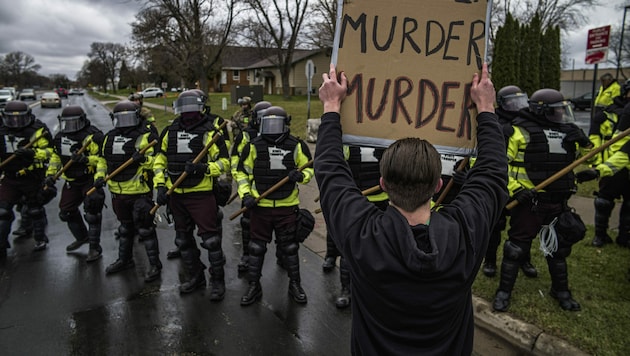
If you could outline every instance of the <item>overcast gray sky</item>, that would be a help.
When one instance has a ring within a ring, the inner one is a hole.
[[[126,44],[130,42],[131,25],[139,8],[138,2],[133,0],[0,0],[0,56],[15,51],[21,51],[34,57],[36,63],[41,65],[40,74],[45,75],[60,73],[67,75],[71,79],[75,79],[77,73],[81,68],[93,42],[109,42]],[[606,6],[590,9],[588,13],[589,23],[582,28],[563,35],[563,39],[566,44],[565,52],[569,53],[569,58],[575,58],[575,68],[590,68],[584,62],[587,35],[588,29],[608,25],[621,26],[623,14],[623,4],[630,5],[629,0],[605,0]],[[630,11],[626,22],[630,25]],[[569,68],[573,62],[569,60]],[[600,64],[600,68],[607,67]]]

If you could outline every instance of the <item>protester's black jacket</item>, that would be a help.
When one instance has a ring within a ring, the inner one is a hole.
[[[482,112],[477,118],[478,157],[461,191],[451,203],[432,213],[429,225],[411,226],[396,208],[389,206],[384,213],[365,198],[355,184],[342,152],[341,126],[338,113],[325,113],[322,117],[314,164],[316,178],[320,189],[321,205],[329,232],[349,264],[352,278],[352,353],[358,355],[468,355],[472,352],[474,326],[471,287],[484,256],[489,235],[507,200],[507,165],[503,135],[495,114]]]

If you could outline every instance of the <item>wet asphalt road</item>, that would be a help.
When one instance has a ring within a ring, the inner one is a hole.
[[[163,267],[161,279],[147,284],[142,280],[148,264],[144,247],[137,241],[134,246],[135,268],[112,275],[105,275],[105,268],[117,258],[117,243],[114,232],[118,224],[111,208],[104,208],[102,234],[103,258],[91,264],[86,264],[87,244],[75,252],[67,253],[64,248],[73,241],[66,224],[58,219],[58,196],[46,206],[49,223],[47,234],[51,242],[45,251],[33,252],[34,239],[12,241],[8,261],[0,265],[0,355],[162,355],[183,354],[206,355],[346,355],[350,353],[350,310],[337,310],[333,302],[339,287],[337,270],[325,276],[321,271],[321,256],[303,246],[300,250],[302,283],[308,297],[307,305],[298,305],[287,295],[288,279],[285,271],[276,265],[274,244],[269,245],[262,278],[263,296],[261,301],[247,307],[240,307],[240,298],[247,288],[247,282],[236,274],[241,251],[239,218],[231,221],[227,218],[241,206],[239,200],[224,208],[223,248],[226,256],[226,297],[221,303],[209,302],[209,288],[187,295],[180,295],[178,287],[185,277],[179,260],[166,260],[166,252],[174,247],[174,231],[163,219],[157,223]],[[111,121],[104,108],[86,96],[64,99],[64,106],[70,103],[83,105],[93,123],[104,131],[111,129]],[[32,111],[54,131],[60,109],[44,109],[34,106]],[[207,253],[202,249],[202,259],[207,262]],[[109,193],[105,204],[111,207]],[[12,227],[17,228],[18,213]],[[64,181],[58,181],[59,191]]]

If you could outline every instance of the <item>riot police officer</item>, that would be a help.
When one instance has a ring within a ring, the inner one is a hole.
[[[46,174],[46,183],[48,187],[55,186],[55,174],[71,161],[72,163],[63,173],[62,177],[66,182],[63,187],[59,204],[59,218],[66,223],[75,240],[66,247],[67,252],[73,251],[81,247],[84,243],[89,243],[89,251],[85,262],[93,262],[100,258],[102,254],[100,243],[102,212],[105,198],[102,189],[86,197],[87,191],[91,188],[94,182],[94,176],[99,165],[103,176],[105,164],[104,159],[99,153],[104,139],[103,132],[91,124],[84,111],[80,106],[71,105],[64,108],[58,118],[60,130],[55,136],[53,140],[55,151],[51,158]],[[83,219],[78,208],[83,203],[85,214]],[[80,148],[85,146],[84,152],[79,153]],[[85,221],[88,225],[86,229]]]
[[[238,163],[243,150],[250,143],[252,139],[258,136],[259,130],[259,119],[264,111],[273,105],[267,101],[262,101],[255,104],[251,114],[251,118],[246,126],[234,139],[234,144],[231,151],[231,168],[232,176],[236,176],[236,172],[238,167]],[[242,215],[240,221],[242,237],[242,254],[238,266],[238,272],[241,273],[247,272],[248,268],[249,247],[250,239],[250,213],[248,209]]]
[[[154,183],[157,189],[157,202],[161,205],[169,204],[173,215],[176,233],[175,241],[188,274],[188,280],[181,284],[179,289],[181,293],[189,293],[206,286],[205,267],[200,258],[200,252],[195,241],[194,230],[196,225],[198,235],[202,240],[201,246],[208,251],[209,269],[212,288],[210,300],[215,301],[223,300],[225,293],[224,270],[225,258],[222,248],[222,241],[217,222],[218,207],[214,191],[216,178],[229,169],[229,154],[223,136],[218,133],[212,120],[203,113],[204,101],[197,91],[183,91],[174,104],[179,115],[163,132],[160,144],[161,148],[154,165]],[[209,145],[215,135],[219,138],[209,148],[201,161],[194,163],[194,159]],[[186,177],[170,196],[166,193],[185,171]]]
[[[252,113],[251,99],[248,95],[238,99],[237,103],[240,105],[241,109],[234,113],[230,121],[230,126],[232,133],[232,137],[236,138],[240,133],[248,127],[250,122]]]
[[[25,210],[32,222],[33,235],[35,240],[34,251],[44,250],[47,246],[48,240],[45,230],[47,224],[44,205],[55,196],[56,191],[53,187],[45,193],[43,186],[45,171],[45,166],[52,153],[50,132],[46,125],[36,118],[27,104],[21,101],[10,101],[6,106],[2,114],[3,125],[0,126],[0,159],[3,165],[1,169],[2,176],[0,187],[0,259],[5,259],[9,247],[8,237],[14,217],[13,208],[24,197]]]
[[[311,154],[307,145],[301,140],[291,135],[289,131],[290,117],[282,107],[272,106],[264,111],[260,120],[260,135],[252,139],[249,145],[243,149],[236,173],[239,194],[245,207],[250,210],[250,222],[251,240],[249,244],[249,252],[247,277],[249,282],[248,289],[241,299],[241,306],[250,305],[262,297],[262,289],[260,281],[266,247],[275,232],[277,248],[282,250],[282,255],[289,279],[289,295],[298,303],[307,303],[307,297],[301,285],[298,250],[299,246],[296,236],[296,222],[299,211],[299,203],[297,183],[307,184],[313,176],[313,168],[298,169],[310,162]],[[257,198],[288,175],[288,182],[262,199]]]
[[[159,249],[153,216],[150,211],[154,205],[152,199],[152,193],[148,183],[143,177],[143,171],[152,168],[154,158],[153,153],[153,147],[148,147],[151,142],[158,139],[144,123],[140,115],[140,108],[135,104],[127,100],[116,103],[111,114],[114,126],[105,136],[101,154],[106,160],[106,171],[111,178],[106,182],[112,197],[112,207],[120,223],[118,228],[119,238],[119,248],[118,259],[106,268],[106,274],[117,273],[135,266],[132,252],[135,234],[139,235],[140,239],[143,243],[151,266],[145,276],[145,282],[151,282],[160,277],[162,266],[159,256]],[[105,185],[104,174],[99,166],[95,176],[94,188],[98,191]],[[111,174],[131,158],[133,162],[115,175]],[[139,152],[146,148],[144,154]]]
[[[500,275],[500,282],[493,304],[494,311],[508,311],[512,291],[521,265],[526,257],[532,242],[543,225],[548,225],[563,212],[568,210],[567,201],[575,191],[575,177],[571,171],[539,191],[532,189],[537,185],[558,171],[572,163],[578,155],[578,146],[586,149],[593,146],[579,127],[575,125],[570,103],[564,99],[561,93],[552,89],[540,89],[531,96],[528,110],[521,110],[512,123],[513,131],[509,137],[507,149],[508,163],[508,189],[512,198],[519,203],[511,211],[510,227],[508,231],[508,239],[504,245],[504,252]],[[570,254],[572,245],[558,238],[558,248],[553,254],[545,256],[552,282],[550,293],[559,303],[562,309],[572,311],[580,311],[580,305],[572,297],[568,284],[568,271],[566,259]]]
[[[608,233],[609,221],[616,199],[623,197],[620,212],[620,222],[630,221],[630,183],[628,179],[628,169],[621,166],[610,175],[602,176],[598,183],[598,191],[594,203],[594,215],[595,235],[591,245],[601,247],[613,241]],[[630,103],[630,80],[621,87],[621,94],[613,99],[613,103],[593,116],[589,131],[589,138],[596,148],[610,140],[617,131],[626,106]],[[610,146],[594,156],[594,160],[590,163],[593,168],[605,163],[621,146],[620,142]],[[630,241],[621,231],[616,242],[621,245],[627,245]]]

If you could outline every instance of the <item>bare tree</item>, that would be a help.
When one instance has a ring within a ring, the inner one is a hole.
[[[25,84],[26,77],[34,77],[41,68],[41,65],[35,63],[35,59],[29,54],[19,51],[15,51],[7,54],[4,58],[2,67],[6,74],[7,81],[14,83],[21,87]]]
[[[305,26],[306,32],[308,36],[306,40],[311,46],[318,48],[328,48],[333,46],[335,30],[337,9],[337,0],[317,0],[312,4],[311,11],[311,15],[307,20],[308,22]]]
[[[295,51],[300,33],[309,6],[309,0],[245,0],[254,14],[254,18],[248,19],[248,23],[253,25],[249,27],[249,33],[247,37],[255,39],[255,43],[264,43],[271,41],[272,46],[266,48],[272,48],[272,55],[270,59],[278,69],[281,76],[283,97],[290,98],[290,90],[289,75],[291,70],[293,55]]]
[[[493,24],[502,24],[508,12],[512,14],[520,23],[530,23],[536,14],[540,17],[541,23],[541,28],[544,32],[548,28],[552,28],[558,26],[561,30],[566,31],[574,29],[585,23],[589,13],[587,10],[599,5],[601,0],[504,0],[493,2],[492,17]]]
[[[116,80],[119,75],[120,67],[127,53],[126,49],[122,44],[112,43],[105,43],[95,42],[91,44],[91,50],[88,54],[88,57],[101,65],[106,76],[106,81],[111,82],[114,94],[116,91]]]
[[[238,0],[155,0],[146,1],[143,8],[136,17],[136,21],[132,25],[132,33],[138,54],[144,57],[145,61],[153,71],[163,72],[163,77],[167,77],[167,73],[175,70],[184,80],[186,85],[190,87],[199,82],[200,88],[207,88],[207,80],[215,78],[220,71],[220,60],[221,54],[228,42],[235,16],[238,12]]]

